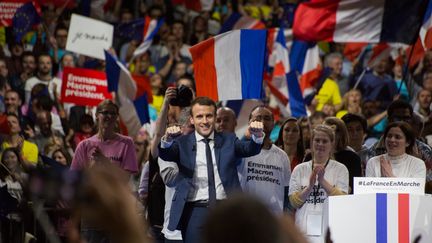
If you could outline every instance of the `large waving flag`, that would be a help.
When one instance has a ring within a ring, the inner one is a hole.
[[[127,129],[128,135],[135,135],[143,125],[150,122],[148,103],[148,97],[152,95],[147,92],[143,92],[139,90],[139,87],[132,76],[124,65],[107,51],[105,51],[106,63],[106,70],[108,86],[108,90],[111,92],[116,92],[116,98],[119,103],[119,111],[120,117]]]
[[[269,67],[273,68],[272,77],[266,78],[265,82],[271,93],[270,100],[270,106],[279,110],[279,112],[285,116],[290,116],[299,117],[306,114],[305,106],[298,82],[287,82],[290,70],[291,70],[289,60],[289,54],[283,28],[277,29],[268,29],[268,42],[267,47],[270,49],[269,54]]]
[[[320,77],[322,68],[321,61],[319,55],[319,49],[317,45],[301,41],[294,41],[290,53],[290,59],[292,71],[290,74],[292,78],[287,81],[290,82],[296,80],[300,84],[301,94],[305,97],[313,93],[318,80]]]
[[[244,16],[239,13],[235,12],[230,15],[230,16],[223,24],[219,33],[223,33],[231,30],[242,29],[264,29],[266,28],[263,22],[254,18],[248,16]]]
[[[108,92],[115,92],[118,94],[131,100],[133,100],[136,98],[137,90],[137,86],[128,69],[115,57],[107,51],[105,51],[106,70],[108,87]]]
[[[268,30],[268,45],[271,49],[269,55],[269,66],[273,68],[273,76],[283,76],[290,71],[289,60],[289,54],[285,39],[284,33],[282,28],[274,28]]]
[[[266,30],[233,30],[208,39],[190,48],[193,60],[194,72],[196,83],[197,96],[206,96],[216,100],[261,99],[266,43]]]
[[[339,42],[389,42],[412,43],[416,40],[417,35],[423,19],[428,0],[420,0],[416,1],[408,0],[400,0],[396,1],[388,0],[312,0],[300,4],[296,10],[293,28],[294,36],[299,39],[306,41],[319,41],[321,40]]]
[[[146,16],[145,20],[144,29],[144,37],[142,43],[137,47],[138,48],[134,51],[132,59],[146,52],[150,47],[152,43],[154,37],[162,25],[164,21],[163,19],[159,20],[154,19],[150,19],[150,17]]]
[[[20,42],[24,35],[31,29],[33,25],[38,24],[40,21],[40,17],[35,7],[32,2],[28,2],[17,9],[14,16],[12,20],[13,32],[14,37],[16,42]]]

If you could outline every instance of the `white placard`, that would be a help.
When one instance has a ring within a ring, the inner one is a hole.
[[[400,210],[404,210],[400,201],[400,197],[405,197],[405,195],[391,193],[386,195],[380,193],[380,197],[375,194],[332,196],[329,197],[329,225],[331,234],[332,242],[337,243],[368,243],[385,242],[383,241],[377,241],[377,226],[381,225],[386,228],[386,242],[391,243],[398,242],[399,232],[399,223],[403,223],[410,226],[408,230],[410,239],[405,242],[415,242],[414,239],[420,235],[421,239],[419,243],[432,243],[432,216],[432,197],[429,195],[408,195],[409,207],[409,214],[408,218],[399,218]],[[379,213],[382,206],[386,208],[385,214]],[[382,224],[382,220],[386,220],[386,224]],[[386,200],[379,200],[379,198],[384,199]],[[383,236],[383,234],[378,235]]]
[[[401,178],[379,177],[354,177],[354,194],[359,194],[382,193],[404,193],[420,195],[424,195],[425,185],[425,178]]]
[[[113,33],[114,29],[112,25],[101,21],[90,18],[75,14],[72,14],[68,35],[66,47],[66,50],[74,52],[88,56],[100,59],[105,60],[104,49],[108,49],[112,46],[113,38]]]

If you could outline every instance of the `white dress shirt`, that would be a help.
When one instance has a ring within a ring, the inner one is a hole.
[[[189,191],[188,200],[189,201],[209,200],[208,174],[207,170],[206,149],[206,145],[204,141],[204,137],[195,131],[195,135],[197,143],[196,146],[196,161],[194,173],[193,178],[193,188]],[[211,151],[212,157],[213,166],[215,183],[216,193],[216,200],[226,199],[226,193],[221,181],[218,171],[214,150],[214,131],[208,138],[210,139],[209,143]]]

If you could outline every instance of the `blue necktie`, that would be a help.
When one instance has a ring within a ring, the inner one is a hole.
[[[216,192],[215,183],[214,170],[213,166],[212,155],[209,143],[211,139],[207,138],[204,138],[203,141],[205,142],[206,146],[206,157],[207,165],[208,179],[209,201],[209,205],[214,205],[216,201]]]

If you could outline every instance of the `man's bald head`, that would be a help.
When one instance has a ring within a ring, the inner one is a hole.
[[[235,112],[231,109],[227,107],[221,107],[217,110],[216,119],[216,123],[215,125],[216,131],[221,132],[235,132],[235,128],[237,124]]]

